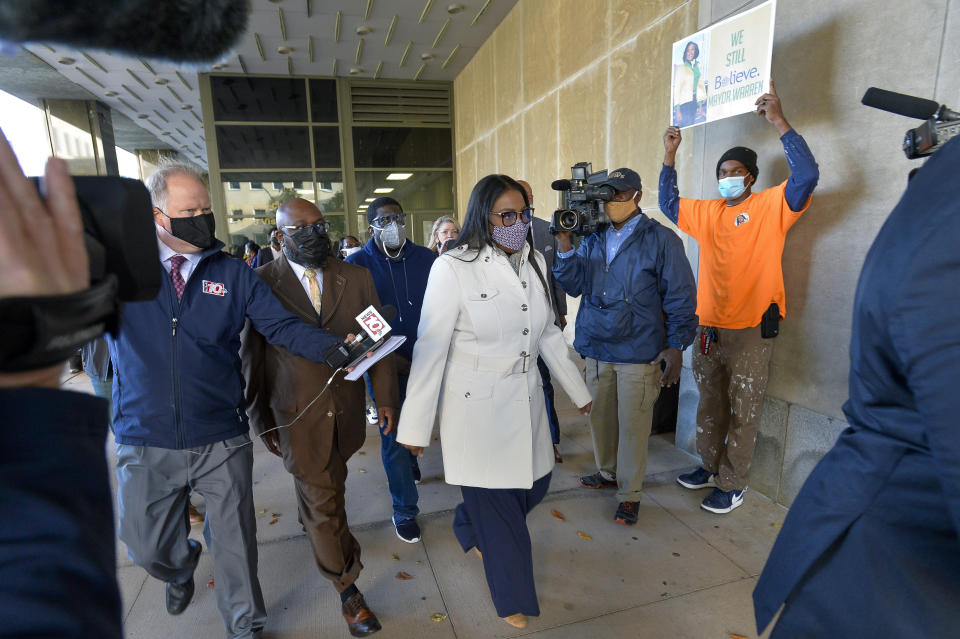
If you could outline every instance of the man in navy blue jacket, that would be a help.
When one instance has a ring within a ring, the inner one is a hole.
[[[597,472],[579,479],[582,486],[593,489],[616,488],[619,505],[613,521],[626,525],[635,525],[646,467],[648,439],[652,427],[653,409],[661,388],[678,382],[682,365],[682,350],[692,343],[697,324],[695,281],[678,235],[645,216],[638,207],[642,194],[640,176],[632,169],[622,168],[609,173],[607,184],[616,190],[615,198],[604,206],[611,223],[606,228],[585,237],[575,252],[568,232],[557,232],[558,257],[553,270],[557,282],[569,295],[581,297],[576,323],[574,347],[586,360],[586,381],[594,401],[590,417]]]
[[[883,637],[956,637],[960,595],[960,425],[957,415],[957,383],[960,378],[960,250],[960,192],[955,175],[960,162],[960,137],[940,149],[915,175],[902,198],[881,229],[864,262],[854,301],[848,402],[843,407],[849,425],[808,478],[792,506],[753,594],[758,631],[764,630],[784,601],[785,606],[771,637],[843,637],[849,639]]]
[[[241,331],[247,318],[264,338],[312,361],[322,362],[324,351],[339,340],[326,332],[303,322],[283,307],[270,289],[244,262],[222,253],[223,244],[216,240],[209,195],[199,176],[183,164],[159,168],[147,181],[153,203],[163,278],[161,291],[153,301],[126,304],[117,334],[108,340],[115,369],[114,425],[118,457],[119,536],[126,544],[131,560],[165,583],[167,612],[178,615],[188,606],[194,590],[193,574],[202,547],[189,538],[188,507],[190,491],[199,491],[207,503],[204,537],[215,563],[217,604],[230,638],[259,637],[267,617],[257,575],[256,525],[252,491],[252,458],[239,353]]]
[[[345,258],[347,262],[368,268],[372,274],[378,297],[384,305],[394,305],[398,315],[391,324],[393,334],[406,336],[406,342],[397,350],[400,402],[404,400],[414,345],[416,341],[424,295],[429,274],[436,255],[425,247],[416,244],[406,236],[406,217],[398,201],[388,197],[381,197],[370,203],[366,214],[372,236],[363,249]],[[397,443],[395,428],[381,428],[381,453],[393,504],[393,521],[398,537],[409,544],[420,540],[421,534],[415,517],[419,513],[416,483],[419,479],[419,468],[416,460],[407,449]]]

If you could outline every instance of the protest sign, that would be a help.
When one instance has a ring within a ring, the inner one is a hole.
[[[776,0],[770,1],[729,18],[674,43],[672,52],[671,123],[682,128],[713,121],[755,110],[755,100],[768,90],[771,69]]]

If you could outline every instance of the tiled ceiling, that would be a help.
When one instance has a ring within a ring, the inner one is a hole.
[[[207,164],[198,83],[198,72],[214,72],[259,75],[267,74],[329,76],[430,81],[452,81],[518,0],[470,0],[463,2],[419,0],[253,0],[248,31],[234,51],[214,63],[199,68],[91,50],[80,51],[57,45],[29,44],[28,49],[56,70],[205,168]]]

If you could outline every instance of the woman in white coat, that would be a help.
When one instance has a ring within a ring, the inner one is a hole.
[[[590,411],[591,397],[577,368],[568,357],[567,345],[553,319],[543,256],[533,249],[529,225],[532,213],[521,185],[506,175],[487,175],[472,190],[458,244],[435,261],[428,281],[407,390],[399,422],[397,440],[418,456],[430,442],[435,415],[439,416],[445,481],[461,487],[463,501],[457,508],[453,529],[465,552],[474,547],[481,552],[488,584],[498,615],[516,627],[526,627],[526,615],[539,615],[526,515],[545,496],[555,461],[536,356],[541,355],[555,379],[585,415]]]

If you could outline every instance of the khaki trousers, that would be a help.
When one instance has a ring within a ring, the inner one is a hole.
[[[590,421],[597,469],[616,476],[618,485],[617,497],[619,501],[637,501],[641,498],[642,486],[647,464],[648,441],[651,430],[654,405],[659,395],[660,367],[647,364],[610,364],[587,358],[585,368],[585,380],[593,400]]]
[[[710,328],[700,326],[694,344],[692,368],[700,396],[697,414],[697,449],[705,469],[716,474],[717,487],[725,491],[745,489],[749,482],[749,472],[755,446],[763,399],[768,378],[773,339],[762,339],[760,326],[746,329],[713,329],[719,338],[710,344],[709,354],[704,356],[701,346],[701,334]]]

